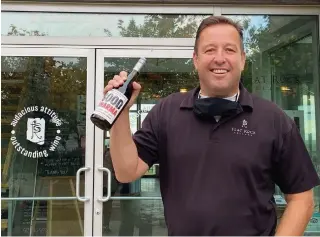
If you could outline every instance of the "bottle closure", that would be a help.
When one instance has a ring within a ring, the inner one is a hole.
[[[141,57],[134,67],[133,69],[138,72],[140,72],[141,68],[143,67],[146,62],[146,58],[142,57]]]

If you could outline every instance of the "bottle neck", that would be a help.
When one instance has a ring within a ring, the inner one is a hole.
[[[127,79],[124,83],[123,86],[127,86],[128,85],[132,82],[134,78],[138,73],[136,70],[132,70],[130,74],[128,75]]]

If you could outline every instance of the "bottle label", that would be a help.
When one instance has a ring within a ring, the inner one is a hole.
[[[102,101],[99,102],[98,106],[94,112],[96,114],[107,120],[110,124],[112,124],[125,105],[128,100],[128,98],[123,94],[116,89],[111,89],[113,90],[108,91],[105,97]]]

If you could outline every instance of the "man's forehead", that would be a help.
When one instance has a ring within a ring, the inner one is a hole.
[[[233,26],[229,24],[213,24],[208,26],[202,30],[203,32],[206,31],[219,31],[219,33],[225,32],[228,31],[232,31],[236,33],[238,33],[238,30]]]
[[[200,35],[200,38],[209,38],[212,40],[216,40],[226,38],[225,36],[228,36],[226,40],[229,38],[231,40],[232,39],[239,39],[240,37],[239,33],[236,29],[231,26],[230,30],[225,29],[227,28],[221,29],[216,29],[209,27],[208,28],[203,30]],[[233,37],[230,38],[230,36],[235,36]],[[214,38],[211,36],[214,35]]]
[[[235,47],[239,46],[239,43],[241,43],[241,40],[239,35],[234,35],[234,37],[230,37],[230,34],[229,34],[225,32],[218,34],[214,37],[213,38],[211,34],[206,34],[204,31],[204,33],[200,38],[200,44],[201,44],[206,47],[208,46],[212,46],[216,47],[221,45],[226,46],[235,46]]]

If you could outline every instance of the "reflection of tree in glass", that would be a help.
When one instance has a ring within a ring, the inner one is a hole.
[[[169,59],[161,58],[159,59],[149,58],[138,79],[143,88],[141,95],[143,100],[155,100],[166,96],[172,93],[177,92],[182,88],[191,89],[195,87],[198,83],[196,74],[193,70],[192,59]],[[114,75],[123,70],[129,73],[139,58],[105,58],[105,76],[106,80],[112,79]]]
[[[196,31],[199,24],[202,19],[207,16],[195,15],[158,15],[152,14],[154,15],[146,15],[144,21],[143,25],[137,25],[133,17],[129,22],[127,26],[124,25],[124,21],[119,20],[118,25],[119,30],[120,28],[120,35],[123,37],[140,37],[171,38],[188,38],[195,37]]]
[[[19,29],[15,26],[12,23],[9,28],[9,33],[8,31],[7,36],[46,36],[46,34],[45,33],[41,33],[37,30],[32,31],[28,31],[24,29]]]
[[[281,103],[282,108],[292,110],[299,110],[299,106],[303,105],[303,95],[309,96],[315,94],[313,71],[313,58],[312,43],[301,42],[312,38],[307,36],[306,38],[294,43],[281,48],[271,54],[274,69],[273,82],[275,84],[275,88],[273,92],[275,102]],[[281,91],[282,87],[288,88],[288,91]],[[291,60],[288,62],[288,57]]]
[[[30,57],[2,57],[2,103],[11,106],[10,110],[4,111],[8,119],[13,119],[14,114],[19,110],[24,107],[35,105],[42,106],[46,106],[59,114],[59,118],[63,121],[62,129],[63,133],[59,135],[66,136],[70,133],[78,133],[77,109],[78,95],[86,95],[86,88],[87,62],[86,58],[50,57]],[[28,36],[45,36],[37,31],[28,31],[11,26],[8,35],[21,36],[27,35]],[[80,137],[79,139],[79,148],[80,146]]]
[[[155,59],[148,59],[147,64],[143,69],[138,81],[142,84],[143,88],[141,95],[141,100],[156,100],[178,91],[183,88],[188,90],[193,88],[198,85],[198,80],[193,67],[192,56],[191,54],[189,59],[167,59],[163,58]],[[195,37],[197,28],[200,22],[206,16],[176,15],[146,15],[143,25],[137,25],[135,20],[132,18],[126,27],[121,19],[118,23],[118,27],[120,30],[120,35],[123,37],[133,37],[178,38],[186,38]],[[138,59],[122,58],[107,59],[105,63],[106,79],[108,80],[112,79],[114,74],[118,74],[122,70],[130,72]],[[108,32],[108,36],[111,36],[110,31],[106,30]]]
[[[259,77],[261,70],[269,70],[269,74],[271,74],[271,66],[277,71],[277,75],[273,75],[274,83],[288,86],[293,83],[296,85],[304,82],[308,82],[312,81],[312,77],[308,77],[301,75],[301,72],[307,71],[312,72],[313,63],[312,58],[312,50],[310,50],[311,44],[297,44],[296,42],[305,37],[310,33],[302,34],[297,30],[295,29],[304,27],[314,21],[314,18],[309,16],[274,16],[264,15],[260,16],[227,16],[240,22],[244,28],[244,40],[246,55],[247,56],[246,67],[243,73],[244,83],[250,91],[252,87],[252,81],[256,81],[256,83],[262,83],[263,78]],[[276,29],[279,23],[284,20],[290,20],[284,25]],[[269,63],[266,61],[269,60],[270,68],[262,68]],[[292,79],[294,73],[299,80],[299,81]],[[252,71],[256,72],[255,79],[252,75]],[[267,56],[263,58],[263,53]]]
[[[239,21],[244,26],[244,40],[247,57],[247,61],[245,69],[243,73],[244,83],[247,88],[252,92],[252,81],[256,80],[253,76],[253,71],[261,71],[263,65],[261,61],[261,54],[267,49],[281,44],[293,42],[297,39],[297,35],[285,33],[295,30],[293,28],[314,19],[307,16],[292,18],[294,21],[288,23],[284,28],[286,32],[273,30],[274,23],[286,17],[262,15],[260,16],[227,16]],[[141,74],[140,81],[145,85],[142,95],[146,99],[162,97],[174,92],[178,91],[182,88],[190,89],[198,84],[197,74],[193,69],[193,64],[191,60],[177,59],[158,59],[157,63],[149,59],[148,62],[149,71]],[[123,20],[119,20],[118,25],[121,37],[145,37],[164,38],[162,37],[186,38],[195,37],[196,31],[202,19],[206,18],[206,15],[173,15],[151,14],[146,15],[142,24],[138,24],[133,17],[127,25]],[[277,57],[270,57],[270,63],[280,69],[283,73],[289,72],[294,68],[312,67],[312,62],[309,53],[302,54],[292,46],[286,53],[277,54]],[[121,70],[131,71],[136,59],[114,58],[106,68],[107,72],[106,79],[110,79]],[[68,90],[76,91],[79,86],[84,88],[84,83],[80,83],[70,87],[70,78],[59,79],[55,85],[57,93]],[[10,31],[7,35],[46,35],[38,31],[27,31],[16,27],[12,25]],[[59,102],[61,106],[66,105],[71,101],[64,97],[64,100],[60,98]],[[65,72],[70,71],[64,75],[70,75],[71,70],[61,66],[56,72],[60,70]],[[82,68],[80,65],[86,65],[81,58],[78,63],[72,63],[78,65]],[[111,31],[105,29],[106,35],[112,37]],[[281,43],[281,38],[284,34],[287,38]],[[258,80],[262,80],[258,73]],[[116,70],[109,70],[113,67]],[[80,72],[72,71],[75,74]],[[156,70],[161,67],[161,71]]]
[[[178,59],[157,59],[157,63],[154,59],[149,59],[146,66],[149,70],[144,69],[146,73],[143,72],[139,80],[143,85],[142,99],[148,100],[166,96],[172,93],[177,92],[183,88],[188,90],[198,85],[197,73],[193,69],[193,64],[192,60]],[[138,25],[133,17],[126,26],[123,21],[119,20],[118,25],[121,37],[153,37],[157,38],[170,37],[179,38],[177,37],[186,38],[195,37],[197,29],[200,23],[206,16],[174,15],[147,15],[144,20],[144,24]],[[251,24],[251,18],[247,17],[240,18],[242,24],[245,30],[245,47],[249,52],[246,66],[243,73],[244,83],[247,88],[252,92],[252,68],[254,61],[258,54],[259,50],[259,40],[264,38],[268,34],[264,32],[267,27],[268,18],[266,15],[265,23],[258,28]],[[113,73],[106,74],[106,80],[110,79],[121,70],[131,71],[136,59],[113,58],[111,63],[109,59],[105,70]],[[106,30],[108,36],[111,36],[110,31]],[[190,59],[193,57],[190,54]],[[114,69],[109,68],[114,66]]]

